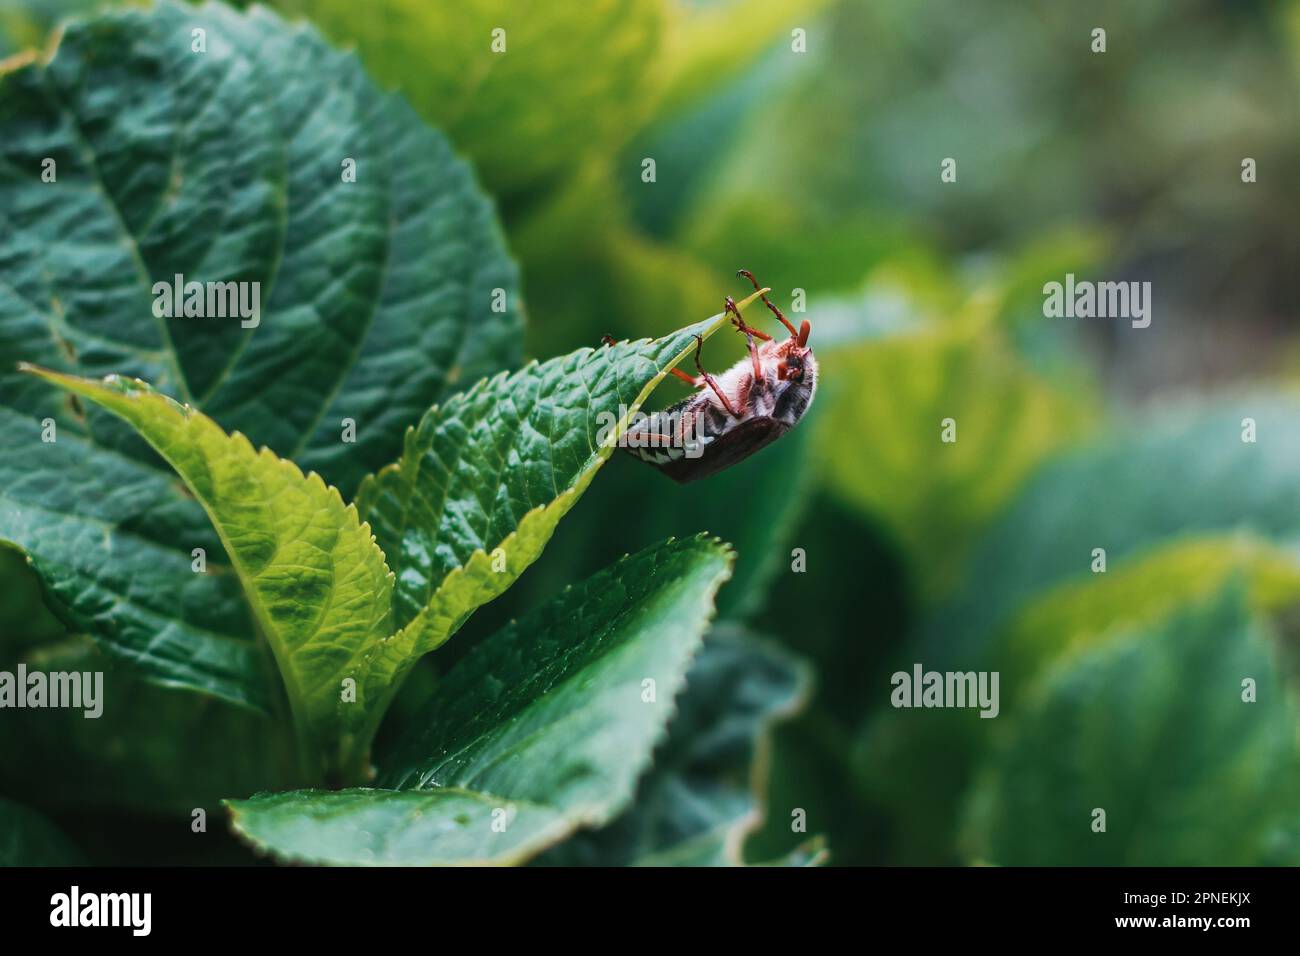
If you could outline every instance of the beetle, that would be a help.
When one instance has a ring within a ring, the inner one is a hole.
[[[735,328],[747,338],[748,355],[716,378],[699,364],[703,338],[696,335],[695,363],[698,375],[692,376],[675,367],[671,372],[699,390],[671,407],[653,413],[627,431],[621,444],[630,453],[682,484],[711,476],[747,458],[780,437],[797,424],[812,404],[818,384],[818,366],[808,342],[811,324],[805,319],[798,330],[768,297],[751,272],[741,269],[736,275],[749,279],[765,305],[791,334],[780,341],[748,325],[730,295],[725,298],[725,310]]]

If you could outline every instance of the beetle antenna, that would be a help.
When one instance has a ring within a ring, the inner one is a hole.
[[[790,333],[792,338],[798,338],[798,331],[777,306],[770,301],[753,275],[749,270],[738,270],[737,275],[747,278],[760,293],[761,299],[770,311],[780,320]]]

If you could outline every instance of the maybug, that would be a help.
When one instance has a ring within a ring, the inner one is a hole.
[[[747,325],[730,295],[724,301],[734,327],[747,338],[748,355],[719,376],[708,374],[699,363],[703,339],[697,336],[695,355],[696,377],[674,368],[673,373],[699,390],[671,407],[653,413],[629,429],[621,443],[626,450],[682,484],[708,477],[747,458],[795,426],[813,402],[817,387],[818,367],[808,340],[811,326],[805,319],[798,330],[767,296],[750,271],[740,270],[737,274],[750,280],[765,305],[789,331],[789,337],[779,341]]]

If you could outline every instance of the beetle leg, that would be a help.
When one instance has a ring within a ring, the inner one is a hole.
[[[677,440],[673,435],[656,432],[628,431],[625,436],[625,440],[636,440],[637,444],[628,447],[648,447],[652,448],[665,447],[672,447]]]
[[[757,338],[763,341],[771,341],[772,337],[758,330],[748,326],[745,322],[733,298],[727,295],[724,305],[725,312],[733,316],[732,321],[738,331]]]
[[[792,337],[797,338],[799,333],[783,313],[767,298],[766,294],[761,294],[761,299],[770,311],[783,323],[790,333]],[[757,291],[761,289],[752,273],[747,270],[739,270],[737,274],[749,279]]]
[[[696,378],[683,371],[675,367],[671,371],[671,373],[686,383],[696,387],[700,384]]]
[[[703,340],[701,335],[696,335],[697,343],[695,354],[695,363],[701,379],[710,387],[717,396],[725,409],[735,419],[740,417],[725,393],[721,390],[713,376],[705,371],[700,363],[700,355]]]
[[[755,383],[762,378],[762,369],[753,335],[747,334],[748,346],[751,359],[753,376]]]
[[[772,338],[761,331],[751,328],[745,323],[732,297],[727,296],[725,300],[725,311],[733,316],[732,321],[738,330],[746,336],[751,360],[754,380],[762,379],[762,371],[757,349],[754,341],[756,337],[768,342]]]
[[[706,372],[701,374],[706,382],[718,397],[728,414],[735,418],[740,418],[739,414],[733,407],[730,401],[717,384],[713,376]]]

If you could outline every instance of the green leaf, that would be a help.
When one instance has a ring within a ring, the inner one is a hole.
[[[612,452],[626,425],[671,368],[694,349],[697,336],[706,338],[727,322],[721,314],[663,338],[583,350],[483,382],[428,413],[407,436],[403,459],[367,480],[358,493],[357,510],[371,526],[395,576],[394,624],[399,630],[369,657],[358,694],[375,716],[382,713],[413,662],[449,638],[475,609],[505,591],[540,554],[563,516],[571,509]],[[756,295],[737,304],[742,310]]]
[[[0,538],[24,548],[66,620],[151,677],[265,709],[271,700],[233,574],[201,511],[147,447],[107,415],[81,409],[12,371],[18,358],[89,378],[111,373],[141,378],[351,493],[363,476],[399,453],[401,430],[458,386],[519,363],[521,319],[516,277],[489,204],[441,135],[424,127],[405,103],[370,84],[353,58],[331,50],[308,27],[288,26],[271,13],[161,3],[151,10],[122,10],[69,26],[51,61],[21,60],[0,77],[0,262]],[[179,274],[187,281],[260,284],[260,322],[246,329],[239,318],[154,317],[155,285]],[[207,551],[209,575],[190,573],[191,550]],[[42,443],[41,421],[57,423],[57,443]],[[356,422],[356,442],[341,441],[344,418]],[[193,29],[205,29],[206,53],[193,52]],[[356,160],[356,182],[344,182],[343,160]],[[56,181],[41,181],[46,158],[55,160]],[[505,312],[493,311],[495,289],[504,291]]]
[[[800,659],[737,628],[723,625],[710,632],[688,675],[666,738],[655,753],[653,770],[642,780],[633,806],[604,829],[576,835],[538,860],[549,865],[737,865],[743,862],[742,846],[747,833],[759,824],[766,792],[771,725],[802,707],[810,691],[810,672]]]
[[[25,559],[43,580],[47,602],[72,629],[92,634],[105,652],[160,684],[195,689],[261,711],[270,711],[273,699],[261,653],[253,642],[239,585],[224,559],[223,548],[197,505],[172,478],[155,468],[77,438],[70,421],[53,444],[41,442],[41,422],[0,409],[0,536],[25,550]],[[207,556],[207,574],[194,574],[191,553],[200,548]]]
[[[513,216],[510,238],[527,274],[530,305],[548,318],[544,328],[535,323],[529,330],[529,344],[534,352],[549,354],[590,343],[612,330],[620,337],[634,338],[662,331],[666,316],[698,315],[701,303],[717,302],[724,287],[736,288],[735,265],[726,270],[710,270],[671,244],[652,241],[637,232],[629,220],[621,185],[625,171],[612,160],[588,164],[558,188]],[[611,303],[617,303],[616,315],[610,312]],[[659,195],[660,185],[647,188]]]
[[[1096,644],[1125,629],[1155,627],[1181,606],[1193,604],[1219,592],[1229,581],[1240,577],[1253,610],[1279,613],[1300,598],[1300,555],[1247,533],[1180,537],[1136,555],[1115,570],[1063,582],[1040,593],[1016,614],[1007,630],[1003,664],[1003,701],[1013,700],[1016,689],[1055,658]]]
[[[675,112],[692,101],[729,83],[749,67],[758,55],[775,44],[789,48],[790,28],[819,22],[822,9],[828,6],[827,0],[728,0],[718,3],[677,7],[663,66],[665,92],[659,106],[659,114]]]
[[[1050,590],[1093,579],[1094,548],[1104,548],[1108,575],[1158,548],[1218,534],[1247,533],[1266,541],[1290,542],[1300,531],[1300,427],[1300,402],[1289,396],[1261,393],[1215,404],[1170,406],[1152,413],[1049,463],[1037,473],[971,552],[968,583],[930,619],[924,634],[923,661],[970,668],[997,655],[1015,613]],[[1242,442],[1243,419],[1255,421],[1257,442]]]
[[[0,797],[0,866],[75,866],[83,863],[81,855],[55,827],[42,816],[22,805]]]
[[[655,64],[666,14],[663,0],[623,0],[595,5],[519,4],[510,0],[478,0],[470,4],[442,4],[411,0],[375,0],[364,7],[342,0],[276,0],[276,7],[308,16],[339,43],[355,46],[374,75],[401,90],[429,121],[438,124],[477,165],[494,190],[515,190],[578,165],[584,157],[610,152],[651,112]]]
[[[302,743],[302,757],[310,777],[345,766],[352,748],[348,727],[357,721],[356,707],[341,704],[342,684],[365,649],[389,635],[392,577],[368,527],[357,518],[356,511],[315,473],[305,478],[295,465],[264,449],[258,453],[242,434],[228,435],[209,418],[157,392],[144,383],[110,376],[102,384],[43,370],[28,369],[43,378],[114,413],[130,423],[177,472],[207,512],[231,558],[252,611],[277,660]]]
[[[1297,712],[1278,663],[1269,627],[1249,612],[1239,587],[1230,587],[1209,601],[1189,605],[1158,627],[1136,632],[1065,660],[1030,693],[973,804],[971,835],[974,858],[1005,865],[1249,865],[1269,862],[1293,816],[1300,785],[1295,732]],[[1257,700],[1244,702],[1243,680],[1255,681]],[[1095,809],[1105,810],[1105,832],[1094,832]]]
[[[872,340],[850,349],[834,350],[822,357],[823,378],[841,383],[821,418],[819,434],[829,486],[840,499],[881,520],[904,547],[914,570],[932,593],[950,586],[976,532],[994,517],[1038,464],[1081,431],[1086,418],[1081,406],[1023,364],[986,323],[956,323],[943,327]],[[950,419],[956,440],[945,441],[943,432]]]
[[[1300,564],[1290,548],[1279,547],[1248,533],[1178,536],[1136,554],[1102,574],[1089,574],[1043,589],[1014,613],[978,665],[1001,673],[1001,709],[1011,714],[1045,669],[1064,657],[1077,655],[1140,631],[1159,630],[1180,608],[1204,602],[1234,579],[1240,579],[1252,611],[1272,613],[1283,611],[1300,597]],[[901,851],[900,860],[951,862],[953,822],[959,819],[958,805],[978,762],[994,738],[990,721],[968,721],[962,713],[938,711],[923,715],[903,710],[888,710],[873,717],[860,740],[859,763],[878,801],[890,807],[893,836]],[[934,652],[916,653],[928,665]]]
[[[393,787],[467,786],[539,800],[563,795],[580,802],[588,787],[599,789],[610,774],[634,775],[649,753],[607,752],[626,733],[652,742],[661,734],[687,665],[698,648],[718,588],[730,575],[732,551],[713,539],[701,536],[670,540],[625,558],[487,639],[443,679],[418,732],[383,763],[379,781]],[[517,755],[521,746],[539,763],[527,769],[504,757]],[[539,731],[563,719],[565,733],[552,740]],[[655,701],[646,703],[641,697],[647,677],[656,680]],[[554,766],[540,757],[554,756]]]
[[[1294,477],[1300,469],[1300,404],[1288,396],[1260,393],[1214,404],[1179,405],[1153,411],[1042,466],[971,550],[964,586],[924,620],[910,659],[938,670],[990,669],[1004,672],[1003,694],[1013,702],[1022,683],[1067,647],[1092,646],[1111,636],[1110,628],[1153,627],[1168,617],[1170,605],[1207,598],[1234,569],[1247,574],[1251,598],[1270,608],[1290,593],[1286,563],[1266,546],[1272,541],[1288,548],[1300,530],[1300,493]],[[905,710],[880,714],[870,740],[864,740],[862,765],[901,812],[910,816],[911,851],[924,840],[948,844],[958,802],[991,735],[987,721],[972,722],[948,711],[904,718]],[[1242,443],[1242,419],[1256,420],[1258,442]],[[1106,573],[1093,573],[1093,548],[1106,549]]]
[[[417,727],[381,765],[382,790],[302,791],[229,802],[237,833],[280,859],[330,863],[415,864],[522,861],[581,826],[603,825],[627,805],[671,714],[672,704],[712,614],[714,594],[729,573],[731,553],[716,541],[701,538],[671,540],[623,560],[488,638],[448,672]]]
[[[12,672],[20,659],[31,670],[103,673],[101,716],[91,720],[75,709],[12,710],[5,713],[5,733],[0,736],[0,791],[21,794],[43,810],[76,812],[125,811],[188,818],[195,807],[214,813],[222,796],[247,795],[266,789],[300,786],[304,783],[296,767],[291,723],[192,692],[157,686],[140,679],[129,668],[113,665],[88,638],[76,637],[45,645],[18,658],[0,657],[0,667]]]
[[[210,419],[139,382],[112,376],[99,383],[38,369],[33,373],[122,417],[175,469],[210,517],[239,578],[255,619],[276,658],[295,720],[308,779],[364,780],[370,740],[399,685],[415,661],[444,642],[477,607],[504,591],[541,552],[561,517],[576,501],[613,450],[623,428],[667,370],[727,320],[721,314],[664,338],[585,350],[488,380],[427,413],[418,429],[408,432],[404,459],[366,483],[360,497],[376,532],[314,472],[305,478],[296,466],[265,449],[258,453],[242,434],[227,435]]]
[[[89,720],[77,709],[9,709],[4,714],[5,733],[0,734],[0,792],[23,795],[43,811],[128,810],[189,816],[194,807],[214,809],[220,797],[301,785],[294,772],[291,724],[210,697],[146,682],[131,668],[117,665],[84,636],[70,636],[42,604],[40,582],[17,551],[0,546],[0,669],[14,673],[20,662],[29,670],[103,673],[102,714]]]
[[[302,790],[261,794],[247,800],[228,801],[233,829],[259,851],[284,862],[336,865],[448,865],[486,862],[512,864],[560,838],[572,828],[555,808],[448,786],[430,792],[355,788],[336,791]]]

